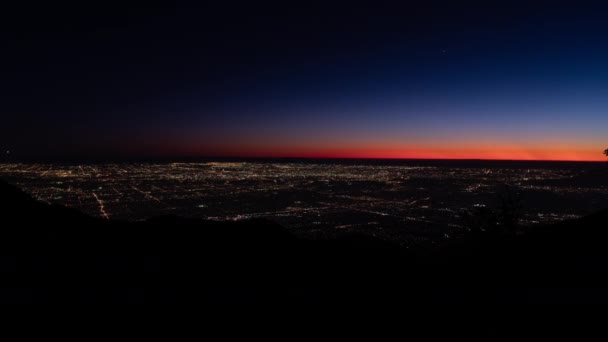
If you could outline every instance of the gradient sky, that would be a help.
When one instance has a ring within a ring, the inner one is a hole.
[[[10,8],[2,12],[2,55],[0,147],[19,158],[101,157],[169,157],[202,156],[516,159],[603,160],[602,152],[608,145],[608,7],[596,3],[572,2],[424,2],[395,5],[374,1],[367,5],[347,3],[259,4],[196,5],[185,4],[168,7],[149,3],[133,6],[55,4]]]

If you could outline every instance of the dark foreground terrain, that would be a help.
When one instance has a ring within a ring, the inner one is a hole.
[[[244,308],[255,311],[272,310],[276,313],[304,312],[335,317],[385,315],[394,318],[408,316],[398,321],[404,330],[452,335],[463,331],[501,336],[519,336],[531,330],[542,333],[566,329],[575,334],[601,330],[604,320],[592,307],[604,310],[608,302],[607,210],[579,220],[529,230],[525,235],[477,233],[434,249],[408,249],[362,236],[349,236],[334,240],[310,240],[298,239],[276,224],[262,220],[228,223],[163,217],[145,222],[123,222],[92,218],[72,209],[40,203],[13,186],[0,182],[0,270],[3,280],[0,286],[0,302],[4,304],[138,304],[155,305],[168,304],[200,310],[214,308]]]

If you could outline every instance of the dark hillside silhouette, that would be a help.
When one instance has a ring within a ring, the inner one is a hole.
[[[346,236],[340,239],[315,241],[298,239],[276,224],[264,220],[224,223],[169,217],[161,217],[145,222],[124,222],[92,218],[68,208],[40,203],[13,186],[0,182],[0,270],[4,277],[0,299],[3,304],[44,303],[53,304],[80,303],[122,303],[171,304],[194,307],[259,306],[281,310],[326,309],[349,311],[384,312],[399,310],[412,316],[411,324],[417,329],[429,329],[438,325],[446,329],[471,329],[476,332],[494,329],[524,330],[539,324],[538,316],[565,319],[571,306],[608,305],[608,231],[604,225],[608,220],[608,210],[581,219],[530,230],[526,234],[474,233],[435,249],[412,249],[362,236]],[[473,313],[463,316],[465,308]]]

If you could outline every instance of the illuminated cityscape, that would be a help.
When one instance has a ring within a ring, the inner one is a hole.
[[[523,226],[555,222],[588,214],[603,207],[608,201],[608,185],[601,175],[605,168],[601,163],[573,163],[495,162],[491,163],[457,162],[426,163],[420,162],[317,162],[300,160],[277,162],[216,162],[92,164],[71,165],[63,164],[0,164],[0,177],[20,187],[41,201],[73,207],[93,216],[123,220],[142,220],[163,215],[224,221],[263,218],[275,221],[301,236],[328,237],[344,233],[361,233],[406,243],[421,240],[437,240],[456,235],[465,228],[463,214],[479,208],[499,208],[506,188],[516,195],[522,207],[518,221]]]

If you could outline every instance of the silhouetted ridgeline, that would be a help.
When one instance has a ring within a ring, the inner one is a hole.
[[[531,230],[524,236],[473,234],[436,250],[414,251],[370,238],[351,237],[330,241],[315,241],[298,239],[276,224],[264,220],[224,223],[163,217],[144,222],[107,221],[86,216],[75,210],[41,203],[8,184],[0,182],[0,269],[4,280],[1,285],[0,301],[6,303],[170,303],[188,306],[257,306],[287,309],[396,309],[417,317],[417,322],[432,325],[440,322],[468,322],[498,329],[526,329],[534,316],[568,312],[564,307],[608,304],[608,229],[608,210],[578,220]],[[462,316],[463,307],[473,312],[472,316]],[[517,316],[517,324],[511,322]]]
[[[60,301],[145,302],[149,301],[187,303],[202,301],[238,303],[267,298],[256,293],[269,291],[271,296],[300,296],[294,288],[313,286],[320,279],[340,278],[343,264],[359,260],[361,266],[372,265],[365,258],[407,258],[408,252],[383,242],[354,236],[337,241],[309,241],[297,239],[279,225],[265,220],[255,220],[235,222],[216,222],[165,216],[142,222],[111,221],[89,217],[74,209],[40,203],[11,185],[0,181],[0,207],[3,223],[0,232],[0,246],[3,256],[2,271],[16,274],[10,287],[18,289],[15,293],[3,292],[1,301]]]

